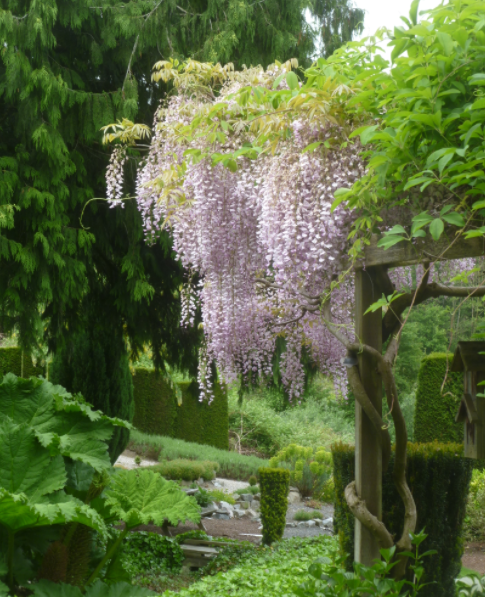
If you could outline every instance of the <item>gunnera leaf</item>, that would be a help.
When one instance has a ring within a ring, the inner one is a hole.
[[[152,522],[157,525],[162,525],[165,520],[174,525],[188,520],[197,524],[200,520],[200,508],[194,498],[189,496],[173,482],[166,480],[157,473],[148,469],[139,470],[119,470],[113,477],[109,488],[106,492],[106,504],[111,510],[112,514],[123,520],[128,528]]]
[[[97,471],[107,470],[111,466],[108,454],[107,443],[113,432],[114,426],[123,426],[131,429],[130,424],[119,419],[107,417],[98,411],[94,411],[90,406],[73,396],[60,386],[56,386],[45,380],[39,378],[21,379],[10,373],[3,377],[0,387],[0,417],[7,416],[15,423],[29,425],[42,446],[74,460],[82,462],[92,467]]]
[[[94,510],[75,498],[66,494],[63,490],[66,480],[66,475],[63,458],[59,455],[51,456],[49,452],[40,446],[30,427],[26,423],[16,424],[7,417],[0,422],[0,525],[15,533],[21,530],[71,522],[80,522],[97,530],[103,534],[106,530],[103,520]]]

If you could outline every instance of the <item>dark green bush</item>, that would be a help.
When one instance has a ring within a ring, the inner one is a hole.
[[[286,523],[287,501],[287,497],[289,490],[290,473],[288,470],[279,468],[260,468],[259,473],[261,496],[261,518],[263,529],[263,536],[262,540],[264,544],[268,545],[281,539],[283,535]]]
[[[206,461],[195,461],[183,459],[174,459],[176,460],[166,461],[152,467],[157,472],[167,479],[174,480],[195,481],[201,478],[207,481],[214,479],[215,474],[219,467],[216,462]]]
[[[472,468],[472,461],[463,457],[463,446],[458,444],[439,444],[435,442],[424,444],[408,444],[407,480],[417,506],[417,530],[424,530],[428,536],[423,546],[424,550],[437,550],[436,554],[429,557],[424,564],[426,581],[435,583],[426,588],[426,597],[455,597],[454,581],[461,569],[461,557],[463,552],[462,532]],[[344,492],[346,485],[355,479],[354,447],[338,444],[332,447],[334,464],[335,501],[334,526],[342,551],[348,555],[347,566],[351,570],[354,550],[354,519],[345,501]],[[383,520],[390,532],[396,537],[401,536],[405,509],[393,483],[392,475],[394,455],[383,478]]]
[[[40,375],[44,375],[44,367],[34,366],[30,356],[17,347],[6,347],[4,348],[0,348],[0,378],[7,373],[13,373],[17,376],[27,378],[32,376],[36,377]]]
[[[135,405],[135,413],[133,424],[138,430],[146,433],[171,437],[201,444],[210,445],[224,450],[228,450],[228,411],[227,392],[220,384],[214,384],[214,399],[211,404],[199,401],[199,391],[196,383],[184,382],[177,384],[182,392],[182,401],[179,405],[175,391],[164,377],[152,369],[136,368],[133,378]]]
[[[448,371],[447,380],[442,394],[441,389],[446,372],[448,358],[450,367],[453,358],[453,354],[435,353],[425,357],[422,361],[418,376],[414,421],[414,441],[420,443],[435,441],[463,443],[463,424],[454,422],[463,392],[463,374]]]

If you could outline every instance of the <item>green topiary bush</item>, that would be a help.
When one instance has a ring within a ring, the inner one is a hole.
[[[7,373],[12,373],[19,377],[27,378],[32,376],[37,377],[45,374],[44,367],[34,366],[30,355],[22,351],[22,349],[18,347],[6,347],[4,348],[0,348],[0,378]]]
[[[414,442],[423,443],[435,441],[463,443],[463,424],[456,423],[455,419],[463,392],[463,374],[448,372],[446,383],[442,393],[441,388],[446,372],[448,358],[450,367],[453,358],[453,354],[435,353],[425,357],[422,361],[418,376],[414,421]]]
[[[269,545],[275,541],[280,540],[283,536],[286,523],[286,515],[288,503],[287,498],[289,490],[290,473],[287,469],[271,468],[260,468],[259,473],[261,496],[261,518],[263,529],[263,536],[262,540],[264,544]]]
[[[162,462],[158,465],[153,466],[152,469],[161,474],[164,478],[172,480],[195,481],[201,478],[207,481],[213,480],[219,467],[216,462],[206,461],[197,461],[182,459],[174,459],[174,460]]]
[[[440,444],[434,442],[425,444],[408,444],[407,480],[417,506],[417,530],[424,530],[428,536],[423,546],[425,550],[436,550],[436,554],[429,557],[424,561],[425,575],[424,581],[433,583],[426,588],[426,597],[455,597],[455,580],[461,568],[461,557],[463,552],[462,535],[467,499],[473,464],[471,460],[463,457],[463,446],[458,444]],[[332,447],[334,466],[335,500],[334,525],[342,551],[348,555],[347,566],[351,570],[354,551],[354,518],[347,506],[344,495],[345,486],[355,479],[355,451],[353,446],[337,444]],[[394,455],[383,479],[383,521],[392,534],[397,537],[401,536],[404,514],[403,504],[395,488],[392,476]]]
[[[135,406],[135,413],[133,423],[138,430],[146,433],[171,437],[201,444],[210,445],[224,450],[228,449],[228,409],[227,392],[220,384],[214,384],[214,399],[211,404],[199,401],[199,392],[198,385],[194,382],[182,382],[177,384],[182,393],[182,400],[180,404],[175,391],[167,380],[153,369],[135,368],[133,378]]]

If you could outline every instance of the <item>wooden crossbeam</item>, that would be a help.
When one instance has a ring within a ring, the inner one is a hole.
[[[412,243],[403,241],[385,250],[377,245],[379,238],[376,234],[371,240],[371,244],[364,249],[364,260],[356,265],[356,270],[365,267],[380,266],[397,267],[415,264],[427,260],[433,261],[438,259],[447,260],[485,256],[485,240],[479,237],[467,240],[460,238],[450,247],[453,237],[443,238],[436,242],[428,238],[417,239]]]

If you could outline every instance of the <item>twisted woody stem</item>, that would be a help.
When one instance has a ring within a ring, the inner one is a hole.
[[[401,557],[398,553],[411,550],[410,533],[415,531],[417,518],[414,500],[406,480],[407,432],[403,415],[397,397],[397,392],[392,367],[398,351],[400,336],[398,332],[390,339],[384,355],[368,345],[350,342],[333,322],[330,303],[328,300],[323,307],[325,322],[329,330],[345,347],[351,355],[363,351],[373,358],[382,377],[386,392],[388,407],[394,422],[396,435],[395,456],[393,474],[394,482],[405,508],[405,518],[402,536],[396,544],[398,561],[392,573],[399,579],[406,573],[407,557]],[[348,379],[356,399],[362,407],[376,431],[377,436],[382,448],[383,462],[383,471],[387,468],[391,453],[390,437],[381,417],[373,405],[362,383],[357,365],[348,369]],[[355,481],[345,489],[346,501],[352,513],[371,533],[382,548],[388,548],[394,545],[393,537],[382,522],[369,512],[364,501],[358,496]],[[401,324],[400,317],[396,324],[397,332]]]

